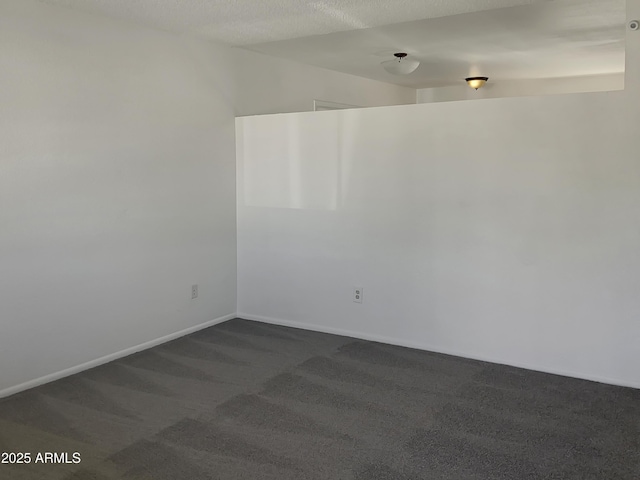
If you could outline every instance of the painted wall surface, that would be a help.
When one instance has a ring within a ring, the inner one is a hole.
[[[376,105],[412,102],[413,93],[352,77],[340,89],[339,77],[314,79],[319,73],[310,67],[256,57],[253,67],[234,50],[130,24],[47,6],[31,0],[5,0],[0,3],[0,394],[25,383],[236,312],[236,209],[233,117],[237,114],[308,110],[314,98],[338,103]],[[494,244],[477,243],[478,228],[482,234],[482,214],[504,229],[504,217],[490,208],[493,198],[468,203],[481,193],[469,180],[461,181],[445,161],[453,154],[454,164],[480,168],[468,158],[470,149],[449,151],[445,139],[459,141],[463,131],[478,127],[471,119],[458,114],[485,113],[485,107],[502,124],[539,109],[536,99],[474,102],[460,110],[428,110],[434,106],[395,108],[287,116],[304,122],[269,123],[274,133],[284,130],[286,144],[254,138],[264,131],[264,123],[240,146],[241,152],[263,144],[279,155],[266,170],[263,160],[240,163],[240,286],[245,289],[238,303],[243,311],[422,345],[461,347],[462,353],[482,355],[498,343],[497,353],[490,358],[519,359],[518,342],[507,349],[504,344],[522,324],[510,324],[496,313],[510,313],[516,308],[512,298],[500,310],[492,304],[505,280],[497,272],[536,273],[529,283],[539,289],[523,296],[527,300],[552,290],[554,276],[546,287],[550,249],[567,248],[574,231],[553,221],[612,229],[589,239],[584,249],[594,249],[593,259],[581,263],[570,256],[554,267],[567,275],[581,273],[572,262],[592,273],[579,280],[592,288],[585,294],[585,335],[595,346],[593,360],[580,364],[580,354],[587,349],[578,338],[559,354],[572,325],[582,327],[581,318],[573,311],[567,320],[557,315],[570,308],[564,287],[539,305],[553,315],[527,327],[546,342],[551,356],[535,365],[576,365],[593,376],[619,372],[618,378],[630,378],[634,359],[628,347],[639,340],[629,318],[635,305],[637,255],[627,245],[638,240],[630,205],[636,210],[637,164],[628,158],[637,151],[628,124],[638,124],[636,92],[544,100],[560,120],[582,122],[583,126],[544,129],[545,142],[536,142],[550,156],[570,160],[557,166],[547,158],[538,168],[534,162],[507,164],[507,170],[522,168],[514,187],[532,167],[529,203],[514,203],[538,212],[530,225],[522,219],[524,232],[541,224],[540,201],[549,203],[550,223],[558,230],[543,230],[543,235],[558,235],[564,247],[543,247],[542,238],[523,249],[526,266],[512,263]],[[488,260],[476,256],[489,250],[502,263],[489,264],[485,274],[496,278],[495,292],[480,305],[481,315],[463,319],[479,296],[464,296],[459,307],[454,288],[459,282],[468,292],[483,288],[467,273]],[[500,153],[492,162],[504,163],[521,144],[500,147],[494,128],[469,138],[485,148],[481,158]],[[424,175],[435,172],[446,181],[429,207],[414,202],[426,196]],[[477,171],[504,190],[510,181],[499,169]],[[457,326],[487,329],[476,341],[461,341]],[[350,303],[351,284],[365,286],[365,304]],[[627,84],[640,78],[640,61],[627,65]],[[581,114],[612,119],[602,132]],[[456,248],[441,243],[458,238],[467,249],[455,260]],[[478,345],[501,327],[507,333],[493,344]],[[544,112],[535,113],[525,126],[536,128],[546,120]],[[608,301],[613,306],[604,325],[594,326]],[[586,146],[579,147],[586,160],[580,162],[571,146],[587,138]],[[575,202],[591,198],[591,217]],[[588,184],[602,206],[575,185]],[[201,285],[197,301],[189,299],[192,282]],[[470,184],[459,206],[457,195],[446,195]],[[544,355],[540,351],[522,354],[523,361]],[[576,221],[566,210],[573,205],[581,214]],[[452,275],[451,266],[459,265],[465,275]],[[640,59],[637,43],[626,49]],[[427,279],[437,283],[439,291],[428,288]],[[629,0],[639,18],[638,0]],[[574,168],[577,181],[562,168]],[[515,135],[514,143],[525,134],[507,129]],[[568,181],[570,195],[560,189]],[[603,145],[592,148],[601,134]],[[594,341],[599,327],[605,335]]]
[[[237,72],[236,84],[238,89],[237,106],[237,114],[241,116],[250,115],[313,111],[313,100],[318,100],[367,107],[383,106],[416,103],[416,90],[302,64],[241,49],[233,49],[233,59]]]
[[[462,81],[459,85],[443,87],[421,89],[417,90],[417,103],[428,103],[450,101],[508,97],[554,95],[572,93],[598,92],[624,90],[624,72],[620,73],[575,77],[503,81],[491,79],[485,86],[477,91],[472,89]]]
[[[0,392],[1,390],[236,312],[235,147],[232,65],[227,51],[197,41],[26,0],[0,1],[0,303]],[[199,284],[199,299],[191,301],[191,284]]]
[[[236,221],[234,116],[243,114],[313,109],[314,98],[370,106],[415,101],[415,91],[221,46],[128,23],[27,0],[3,0],[0,9],[0,396],[22,389],[41,378],[81,366],[236,313]],[[199,299],[191,301],[191,284],[199,284]]]
[[[578,377],[640,387],[640,167],[640,97],[635,88],[617,92],[498,99],[343,111],[250,117],[237,119],[238,197],[238,312],[244,317],[379,340]],[[640,84],[640,35],[628,32],[627,86]],[[353,285],[365,288],[362,305],[351,301]],[[630,4],[630,15],[639,14],[640,1]]]

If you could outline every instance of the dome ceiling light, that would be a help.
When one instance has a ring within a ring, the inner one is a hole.
[[[471,88],[477,90],[485,85],[486,83],[489,79],[488,77],[470,77],[465,79],[465,80]]]
[[[401,52],[394,54],[394,59],[385,61],[381,63],[381,66],[388,72],[395,75],[405,75],[409,74],[413,72],[417,69],[420,64],[417,60],[405,58],[409,55],[406,53]]]

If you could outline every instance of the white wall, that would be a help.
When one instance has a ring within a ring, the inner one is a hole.
[[[579,377],[640,387],[640,275],[640,166],[639,159],[640,96],[634,88],[619,92],[512,98],[370,109],[241,118],[237,120],[238,190],[238,308],[240,316],[407,345]],[[628,33],[627,86],[640,83],[640,35]],[[353,303],[350,296],[355,285],[364,287],[364,304]],[[640,1],[629,1],[630,16],[640,16]]]
[[[236,312],[236,257],[233,74],[230,53],[205,43],[26,0],[3,0],[0,4],[0,286],[0,392],[38,378]],[[191,301],[191,284],[199,284],[199,299]]]
[[[477,91],[470,88],[466,83],[462,82],[458,85],[442,87],[421,89],[417,90],[417,103],[428,103],[450,101],[523,96],[537,96],[576,93],[624,90],[624,72],[609,74],[571,77],[519,80],[500,80],[490,79],[485,86]]]
[[[233,49],[233,57],[237,71],[236,85],[238,89],[237,110],[238,115],[250,115],[313,111],[313,100],[318,100],[367,107],[416,103],[416,90],[302,64],[241,49]]]
[[[415,91],[225,47],[124,22],[26,0],[2,0],[0,8],[0,397],[131,349],[236,313],[236,232],[234,115],[312,109],[314,98],[371,106],[415,101]],[[191,301],[191,284],[199,283],[199,299]]]
[[[0,341],[0,396],[21,389],[34,380],[236,312],[236,270],[234,114],[308,110],[313,99],[369,105],[411,102],[413,92],[331,72],[318,80],[318,69],[256,57],[199,41],[27,0],[5,0],[0,3]],[[507,258],[495,245],[469,242],[494,208],[489,203],[476,212],[466,196],[458,208],[447,204],[447,186],[438,189],[438,203],[420,206],[427,174],[436,168],[454,190],[465,186],[446,163],[449,154],[466,168],[477,168],[464,151],[449,151],[445,138],[461,128],[459,114],[489,113],[503,123],[512,114],[539,110],[536,99],[490,102],[442,110],[443,126],[433,105],[289,116],[287,152],[305,151],[313,161],[285,168],[289,194],[272,196],[278,170],[261,187],[255,181],[263,166],[254,163],[252,206],[240,205],[241,310],[261,315],[392,338],[424,346],[463,347],[465,354],[486,354],[496,324],[504,330],[503,341],[516,335],[498,317],[490,322],[496,306],[481,304],[480,315],[464,317],[481,298],[471,295],[455,310],[455,300],[439,297],[439,303],[426,305],[415,296],[457,292],[458,279],[472,292],[481,287],[465,276],[442,276],[429,262],[448,272],[458,248],[441,244],[454,238],[470,243],[465,272],[487,261],[477,255],[490,252],[504,264]],[[592,360],[580,363],[586,348],[578,337],[561,348],[576,314],[558,318],[569,302],[553,297],[541,324],[523,323],[537,335],[546,325],[559,335],[543,339],[551,355],[537,367],[578,365],[580,371],[623,379],[636,378],[629,346],[639,339],[630,320],[638,255],[627,246],[638,239],[632,223],[606,213],[617,206],[636,209],[637,165],[628,158],[637,146],[623,122],[639,121],[635,91],[622,94],[564,97],[558,105],[548,98],[549,111],[577,124],[564,142],[557,130],[545,129],[554,142],[542,145],[554,159],[580,142],[587,130],[584,165],[571,153],[567,172],[546,186],[544,168],[557,172],[552,160],[525,168],[515,179],[526,183],[527,168],[535,168],[526,209],[551,204],[552,220],[564,219],[554,200],[559,196],[565,209],[591,197],[584,193],[566,199],[560,185],[576,176],[594,189],[593,213],[579,215],[576,226],[593,221],[603,243],[591,239],[588,246],[601,254],[580,267],[599,266],[603,276],[579,278],[590,287],[584,306],[587,340],[603,332]],[[547,285],[550,252],[532,250],[527,261],[539,272],[530,281],[539,291],[520,294],[530,301],[553,289]],[[513,151],[489,141],[497,130],[491,129],[484,140],[473,134],[490,162],[492,151],[503,164]],[[460,340],[456,328],[468,322],[484,332],[472,348]],[[522,341],[505,350],[501,342],[492,359],[540,358],[516,352]],[[349,301],[351,284],[364,284],[366,301],[359,307]],[[448,154],[424,168],[422,152],[434,152],[434,145]],[[512,180],[495,169],[486,181],[505,188]],[[612,117],[597,144],[600,122],[586,121],[585,109],[596,118]],[[329,119],[333,129],[311,131],[300,127]],[[627,66],[627,81],[640,79],[640,61]],[[496,278],[494,301],[502,281],[492,263],[486,270]],[[577,272],[569,258],[558,265],[559,272]],[[596,153],[608,158],[613,148],[618,154],[605,165],[594,160]],[[200,299],[190,301],[190,284],[200,284]],[[525,276],[522,266],[508,264],[502,269]],[[612,307],[606,324],[600,325],[608,297]],[[634,58],[640,58],[640,48],[627,45]],[[542,112],[532,117],[544,124],[547,116]],[[572,232],[558,224],[557,236]],[[504,229],[504,215],[492,221]],[[438,289],[425,288],[426,281],[437,282]],[[603,242],[616,243],[617,255]],[[539,212],[530,228],[543,222]],[[502,311],[516,308],[510,299]]]

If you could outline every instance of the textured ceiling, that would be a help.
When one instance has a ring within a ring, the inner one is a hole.
[[[475,75],[489,76],[493,80],[549,78],[617,73],[624,72],[626,0],[558,0],[548,2],[403,23],[248,46],[251,50],[296,61],[386,82],[418,88],[459,84],[466,76]],[[380,67],[381,61],[392,58],[394,51],[404,51],[421,61],[420,67],[412,74],[405,76],[393,76]]]
[[[85,11],[133,21],[171,31],[191,33],[231,45],[246,45],[386,25],[414,20],[440,17],[512,6],[547,2],[552,0],[318,0],[311,1],[307,0],[40,0],[46,3],[70,7]]]
[[[131,21],[170,31],[193,34],[216,41],[299,62],[395,84],[418,88],[456,84],[467,75],[487,75],[493,80],[545,78],[624,72],[624,46],[625,0],[284,0],[39,0],[44,2]],[[393,76],[380,68],[380,62],[391,58],[396,51],[405,51],[422,61],[420,67],[409,76]]]

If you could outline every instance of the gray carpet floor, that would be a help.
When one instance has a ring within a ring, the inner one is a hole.
[[[437,480],[636,480],[640,479],[640,391],[354,339],[235,319],[180,339],[0,401],[0,452],[80,453],[80,464],[0,464],[0,479],[92,480],[117,479],[156,480],[252,479]]]

